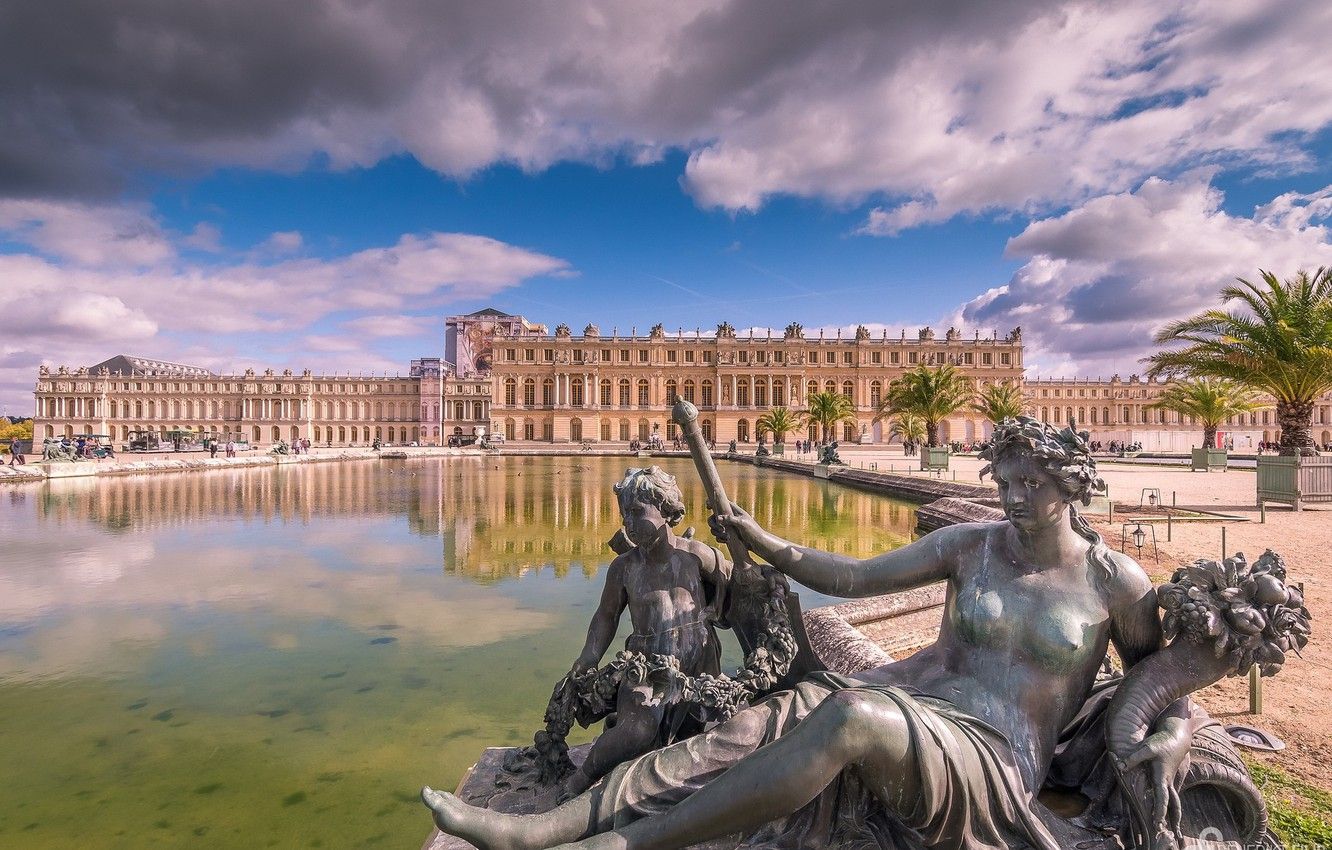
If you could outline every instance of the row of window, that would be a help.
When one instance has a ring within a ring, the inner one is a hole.
[[[122,391],[151,392],[253,392],[257,389],[254,382],[214,382],[208,383],[180,382],[166,382],[162,383],[134,381],[113,382],[105,390],[111,392]],[[318,384],[308,391],[320,393],[355,394],[415,394],[419,391],[414,384],[399,385],[393,384],[368,383],[364,384]],[[279,394],[304,394],[308,389],[300,383],[278,383],[273,391]],[[80,392],[99,391],[99,385],[79,381],[73,391]],[[62,391],[57,385],[45,384],[38,387],[41,392]]]
[[[907,352],[906,363],[912,365],[922,362],[950,362],[960,365],[976,365],[975,352],[965,352],[945,357],[942,352],[932,354],[912,350]],[[743,365],[785,365],[785,351],[766,352],[761,350],[752,353],[743,349],[736,352],[737,362]],[[665,362],[669,364],[700,362],[708,366],[714,362],[714,351],[707,349],[697,352],[693,349],[686,349],[682,352],[668,348],[665,352]],[[572,363],[612,363],[612,349],[603,348],[593,351],[575,349],[572,353]],[[615,350],[614,362],[646,364],[650,362],[650,350],[621,348]],[[507,348],[504,352],[503,362],[538,363],[537,348],[518,349]],[[813,364],[837,365],[839,351],[825,350],[821,359],[819,350],[810,350],[806,363]],[[840,351],[840,365],[855,366],[857,353],[851,350]],[[885,362],[882,351],[869,351],[868,364],[881,365]],[[539,362],[552,363],[555,358],[555,348],[544,348]],[[886,363],[899,366],[902,362],[901,351],[889,351]],[[981,352],[980,363],[984,366],[994,366],[994,352]],[[1011,352],[999,352],[999,364],[1006,366],[1012,365]],[[695,361],[696,354],[700,354],[700,361]]]
[[[787,406],[786,384],[779,380],[770,383],[756,382],[751,386],[747,378],[736,381],[734,405],[741,407]],[[629,407],[633,398],[639,407],[650,406],[650,383],[645,379],[639,379],[635,387],[629,379],[621,379],[614,384],[607,378],[599,382],[599,405],[609,408],[615,400],[620,407]],[[691,379],[685,380],[682,385],[672,378],[665,383],[666,403],[671,406],[678,398],[705,407],[713,407],[716,394],[712,380],[703,380],[699,386]],[[574,378],[570,383],[568,403],[576,408],[587,405],[583,378]],[[841,394],[855,403],[856,395],[854,382],[844,381],[840,385],[830,380],[823,384],[823,392]],[[522,406],[536,407],[537,384],[534,378],[526,378],[521,385]],[[520,386],[516,378],[506,378],[504,384],[504,398],[506,406],[518,406]],[[546,378],[541,383],[541,405],[547,407],[557,403],[554,379]],[[869,405],[879,406],[884,385],[878,380],[871,382]],[[820,383],[811,379],[806,385],[807,394],[820,392]],[[722,403],[732,403],[727,397]]]
[[[1137,423],[1133,421],[1133,407],[1122,406],[1118,422],[1112,422],[1109,407],[1095,408],[1077,407],[1076,418],[1079,423],[1110,425],[1115,424],[1179,424],[1198,425],[1196,417],[1183,415],[1161,409],[1152,410],[1146,407],[1137,407]],[[1040,418],[1049,423],[1052,410],[1055,420],[1066,421],[1076,415],[1073,407],[1064,408],[1062,417],[1060,408],[1041,407]],[[1247,413],[1247,425],[1271,425],[1272,411],[1265,410]],[[1245,425],[1246,414],[1228,418],[1227,425]],[[1324,424],[1325,415],[1321,409],[1317,413],[1316,424]]]

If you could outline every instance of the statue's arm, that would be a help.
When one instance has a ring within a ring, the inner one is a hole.
[[[963,537],[976,532],[967,526],[953,526],[935,531],[904,547],[864,560],[801,546],[770,533],[760,527],[745,514],[734,527],[743,528],[742,536],[750,549],[780,571],[818,592],[847,598],[864,597],[912,589],[947,579],[950,575],[954,552],[964,543]]]
[[[623,572],[624,568],[621,559],[617,558],[608,568],[605,585],[596,611],[590,622],[585,645],[574,665],[574,671],[581,671],[597,665],[611,644],[618,628],[620,616],[627,604],[627,595],[624,585]]]

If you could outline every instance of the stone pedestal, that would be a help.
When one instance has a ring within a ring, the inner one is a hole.
[[[98,466],[96,462],[86,461],[71,462],[51,461],[45,461],[35,464],[42,468],[48,478],[64,478],[83,477],[95,475]]]

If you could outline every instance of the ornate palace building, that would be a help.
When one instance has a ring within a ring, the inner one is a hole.
[[[567,325],[558,326],[553,336],[496,336],[494,341],[492,426],[511,440],[555,442],[647,440],[654,432],[671,441],[676,435],[668,408],[680,397],[699,407],[704,436],[715,441],[754,442],[757,418],[774,406],[801,408],[810,392],[839,392],[852,400],[857,421],[845,423],[837,438],[857,442],[884,442],[883,424],[874,422],[874,412],[889,381],[919,363],[957,365],[981,384],[1021,381],[1022,370],[1020,330],[1002,338],[967,338],[952,328],[940,339],[927,327],[908,337],[873,336],[863,326],[847,337],[807,336],[799,324],[789,324],[781,336],[740,334],[724,322],[711,334],[678,331],[670,335],[658,324],[646,336],[603,334],[592,324],[576,337]],[[948,421],[945,432],[957,439],[976,440],[984,436],[986,425],[977,414],[963,413]]]
[[[1202,426],[1189,417],[1152,407],[1160,398],[1169,382],[1132,375],[1126,380],[1117,375],[1108,380],[1079,378],[1057,379],[1028,379],[1023,383],[1028,415],[1053,423],[1064,423],[1075,417],[1080,429],[1090,431],[1093,440],[1140,443],[1145,451],[1186,452],[1201,442]],[[1218,440],[1238,452],[1248,452],[1256,449],[1259,442],[1275,442],[1279,436],[1274,401],[1270,400],[1263,407],[1250,413],[1232,417],[1219,429]],[[1312,438],[1321,445],[1332,443],[1332,394],[1325,394],[1314,408]]]
[[[265,445],[281,440],[307,439],[319,446],[367,445],[377,438],[388,444],[442,445],[451,437],[499,433],[515,443],[618,442],[676,437],[668,412],[675,398],[688,399],[700,409],[704,434],[719,443],[755,441],[758,417],[774,406],[802,409],[810,392],[839,392],[852,400],[856,421],[843,424],[837,438],[847,442],[885,443],[889,435],[873,415],[889,382],[916,364],[955,364],[979,385],[1006,383],[1023,385],[1030,415],[1056,423],[1073,417],[1099,441],[1141,442],[1145,449],[1183,451],[1199,439],[1201,427],[1150,407],[1166,385],[1138,378],[1023,380],[1021,330],[985,337],[952,329],[938,336],[929,328],[875,336],[862,326],[850,335],[807,334],[794,322],[781,335],[740,333],[724,321],[711,332],[652,329],[646,335],[605,333],[591,324],[577,337],[562,323],[553,332],[523,318],[488,309],[446,319],[445,356],[412,360],[405,376],[361,376],[265,371],[222,376],[196,366],[122,355],[91,366],[39,370],[35,391],[35,438],[104,433],[121,446],[136,432],[190,431]],[[1272,408],[1241,417],[1222,432],[1240,451],[1276,437]],[[941,424],[942,439],[969,443],[989,436],[989,422],[967,410]],[[1315,409],[1315,441],[1332,443],[1332,398]]]

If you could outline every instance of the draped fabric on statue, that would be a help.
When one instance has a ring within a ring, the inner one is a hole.
[[[1059,850],[1059,844],[1045,828],[1030,792],[1025,788],[1008,743],[1000,732],[942,700],[890,686],[870,685],[830,673],[815,673],[791,690],[775,694],[710,731],[618,766],[606,779],[594,818],[598,832],[668,810],[750,753],[787,732],[836,689],[855,688],[876,692],[893,701],[906,719],[922,792],[913,810],[890,814],[848,770],[802,810],[749,836],[706,846],[782,849],[833,847],[860,850],[922,850],[928,848],[999,850],[1030,847],[1039,850]]]

